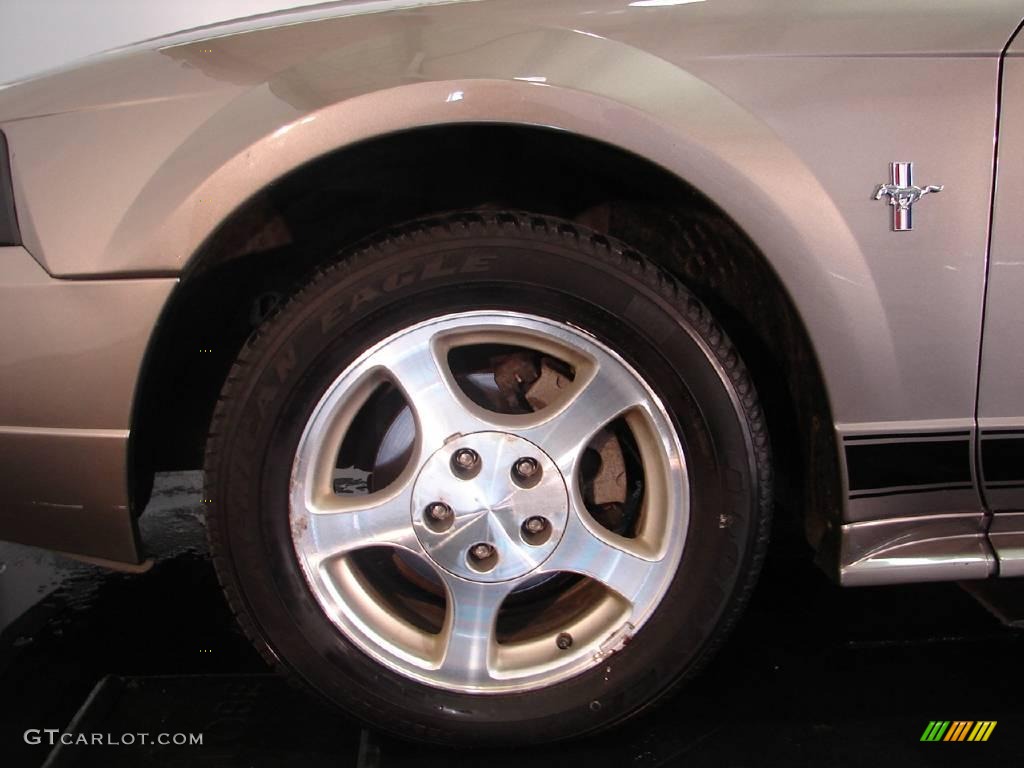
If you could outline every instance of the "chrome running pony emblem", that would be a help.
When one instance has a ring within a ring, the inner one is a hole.
[[[912,215],[911,206],[927,194],[941,192],[945,185],[931,185],[924,187],[915,186],[912,179],[913,173],[913,163],[890,163],[890,183],[880,185],[875,189],[874,200],[880,200],[884,196],[889,196],[889,204],[892,208],[892,231],[907,231],[912,230]]]

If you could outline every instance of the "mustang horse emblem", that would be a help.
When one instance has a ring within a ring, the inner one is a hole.
[[[893,231],[907,231],[912,229],[912,217],[911,206],[927,194],[942,192],[944,185],[931,185],[920,187],[913,184],[913,163],[890,163],[890,183],[877,185],[873,199],[880,200],[885,196],[889,196],[889,204],[892,208],[893,213],[892,226]]]

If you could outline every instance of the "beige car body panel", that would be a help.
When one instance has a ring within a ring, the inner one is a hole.
[[[820,361],[839,436],[963,429],[974,439],[978,352],[981,337],[1000,53],[1023,16],[1017,2],[931,0],[838,2],[730,0],[675,2],[482,0],[478,2],[353,2],[185,33],[111,54],[74,69],[0,91],[0,126],[10,142],[16,199],[24,246],[54,278],[159,277],[149,305],[125,316],[148,330],[162,303],[166,279],[179,273],[222,220],[260,189],[312,159],[371,137],[420,126],[488,122],[545,126],[596,139],[645,157],[701,190],[744,229],[772,265],[798,309]],[[905,514],[955,513],[978,521],[984,512],[974,489],[903,498],[852,500],[845,513],[850,524]],[[892,234],[886,204],[871,198],[893,161],[914,161],[916,182],[947,186],[915,208],[915,231]],[[51,395],[37,398],[25,421],[47,423],[59,404]],[[127,430],[127,403],[90,428]]]
[[[0,405],[0,479],[4,495],[0,508],[0,530],[6,538],[102,558],[136,561],[140,553],[128,506],[126,489],[128,428],[136,381],[156,318],[176,282],[174,278],[154,279],[68,281],[51,279],[23,247],[4,247],[0,249],[0,381],[4,382]]]

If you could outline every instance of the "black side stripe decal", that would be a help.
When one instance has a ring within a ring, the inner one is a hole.
[[[981,450],[982,471],[986,486],[997,487],[1013,487],[1008,484],[1024,484],[1024,432],[1007,430],[987,430],[982,433]]]
[[[843,437],[850,494],[851,499],[952,490],[967,490],[973,487],[970,432],[963,430],[946,432],[858,434]],[[981,472],[986,488],[992,490],[1024,488],[1024,429],[985,429],[980,435]]]
[[[919,486],[908,488],[874,491],[859,491],[850,493],[850,500],[870,498],[886,497],[907,494],[916,494],[940,491],[963,490],[969,490],[973,489],[973,484],[944,484],[938,485]]]
[[[927,435],[902,436],[900,440],[867,444],[846,440],[845,451],[850,492],[853,497],[859,491],[879,491],[891,493],[906,493],[956,489],[973,487],[969,433],[932,433]]]
[[[956,431],[913,433],[873,433],[854,435],[849,435],[844,437],[844,442],[871,441],[885,441],[889,440],[902,441],[918,439],[951,438],[959,438],[968,439],[970,435],[969,431],[961,430]]]

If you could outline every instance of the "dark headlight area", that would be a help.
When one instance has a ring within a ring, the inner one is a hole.
[[[20,244],[21,240],[14,205],[14,199],[9,156],[5,135],[0,131],[0,246]]]

